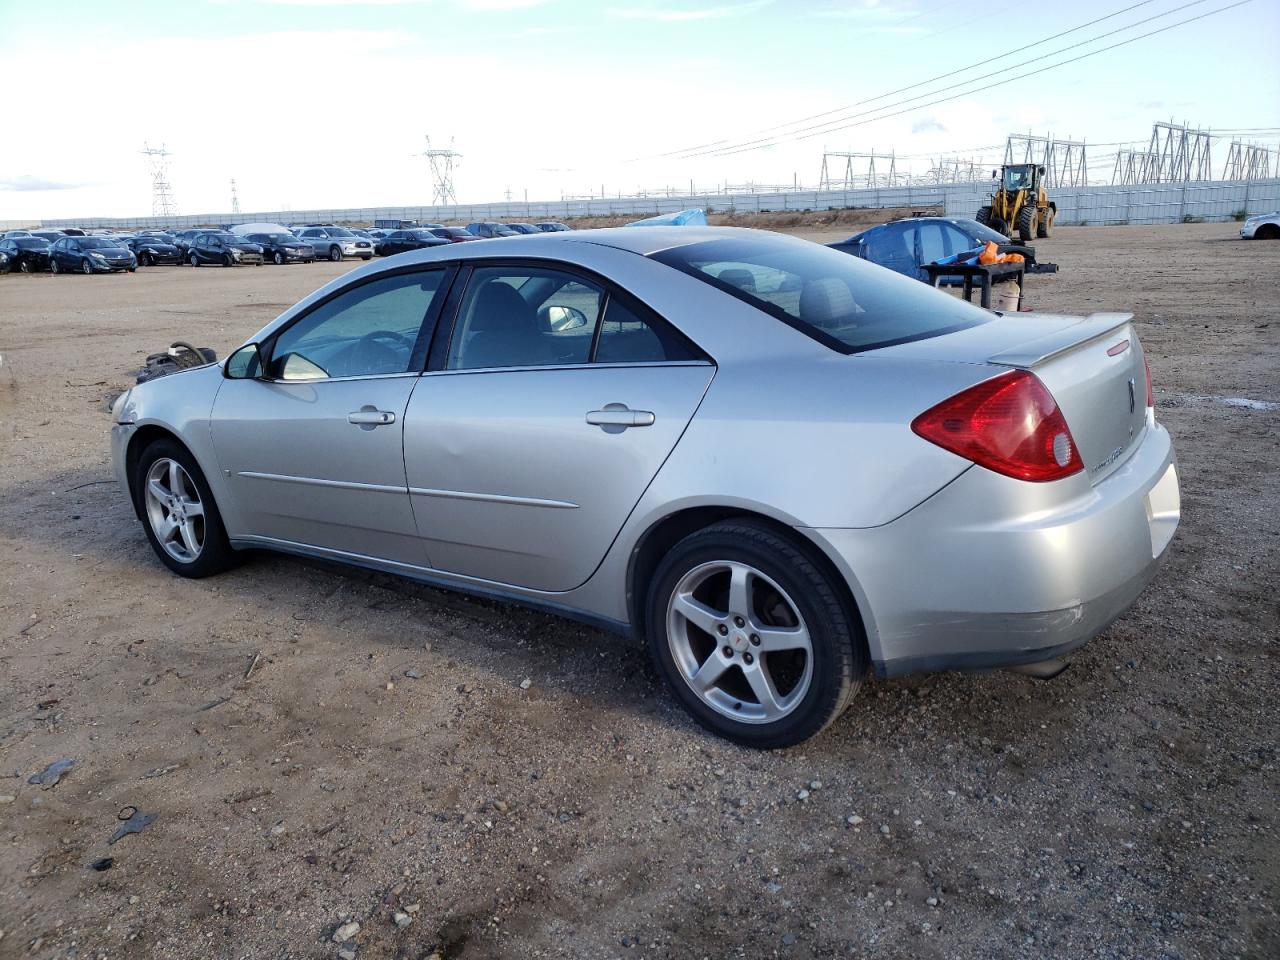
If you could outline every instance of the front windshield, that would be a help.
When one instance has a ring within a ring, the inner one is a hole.
[[[780,237],[714,240],[680,246],[652,254],[652,258],[703,281],[805,333],[836,351],[852,353],[933,337],[989,322],[992,314],[922,284],[836,250],[809,242]]]
[[[82,249],[99,249],[116,248],[120,246],[120,241],[98,237],[83,237],[78,240]]]
[[[354,236],[351,231],[338,227],[328,227],[330,228],[325,228],[330,236],[339,237],[350,237]]]
[[[1016,191],[1024,188],[1030,185],[1030,172],[1029,168],[1023,167],[1010,167],[1005,169],[1004,180],[1004,186],[1005,190]]]
[[[272,233],[270,234],[257,234],[253,235],[248,239],[258,242],[274,242],[281,243],[297,241],[297,238],[291,234],[283,233]]]
[[[19,248],[24,249],[34,249],[39,250],[48,248],[50,244],[48,240],[36,237],[20,237],[13,238]]]

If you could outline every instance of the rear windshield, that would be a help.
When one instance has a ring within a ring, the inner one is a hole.
[[[751,238],[704,241],[653,253],[652,258],[691,275],[771,315],[839,352],[855,353],[938,336],[978,325],[992,319],[989,313],[919,282],[825,246],[792,238]]]

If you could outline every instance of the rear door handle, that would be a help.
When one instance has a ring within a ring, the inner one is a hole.
[[[348,422],[355,425],[368,426],[388,425],[394,423],[396,419],[394,412],[378,410],[370,407],[351,412],[347,416]]]
[[[604,409],[591,411],[586,414],[586,422],[591,425],[606,427],[618,427],[622,428],[650,426],[655,423],[655,414],[648,411],[632,410],[621,404],[608,404]]]

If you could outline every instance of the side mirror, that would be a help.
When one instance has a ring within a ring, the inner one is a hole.
[[[259,379],[263,374],[263,365],[259,343],[250,343],[236,350],[228,359],[224,367],[224,376],[228,379],[238,380],[247,379]]]
[[[588,323],[585,314],[580,310],[574,307],[559,305],[551,305],[546,308],[546,318],[552,332],[557,333],[585,327]]]

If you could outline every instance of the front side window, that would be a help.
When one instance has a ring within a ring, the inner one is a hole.
[[[824,246],[789,238],[755,238],[714,240],[680,246],[651,254],[652,258],[709,284],[753,306],[839,352],[852,353],[938,336],[990,321],[990,313],[939,292],[915,280],[896,276],[864,261]]]
[[[354,287],[314,309],[279,335],[270,351],[269,377],[280,380],[310,380],[408,373],[414,347],[435,296],[439,293],[446,271],[439,269],[386,277]]]

